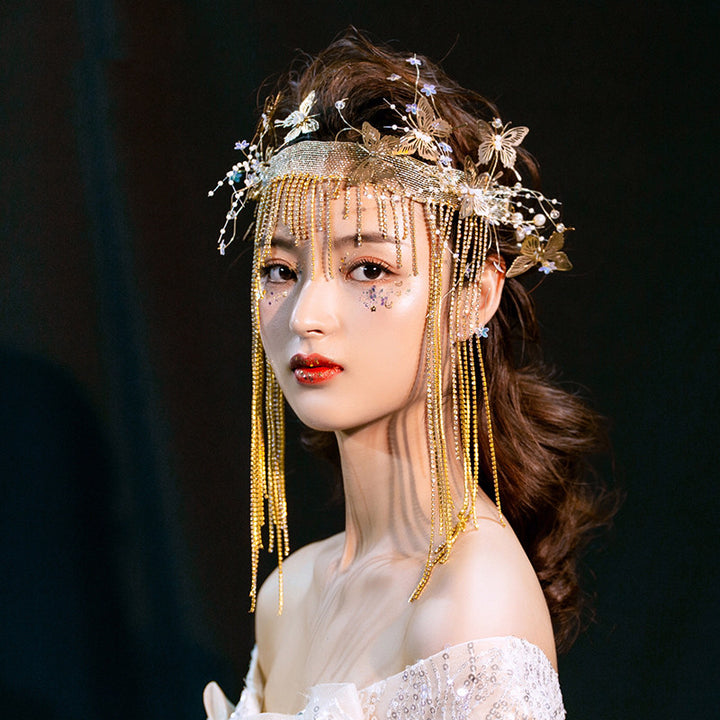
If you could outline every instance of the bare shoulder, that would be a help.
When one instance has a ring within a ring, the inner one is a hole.
[[[280,649],[279,644],[282,638],[288,638],[287,629],[297,623],[312,585],[318,564],[325,557],[337,552],[337,548],[342,545],[342,535],[336,535],[324,540],[309,544],[292,553],[283,563],[283,611],[279,614],[279,573],[277,567],[267,578],[258,592],[255,615],[255,635],[258,648],[260,669],[264,670],[268,668],[276,654]]]
[[[502,526],[496,519],[480,518],[478,528],[466,532],[457,540],[448,563],[436,567],[423,594],[417,601],[408,630],[406,651],[411,662],[432,655],[445,647],[477,639],[512,635],[526,639],[543,650],[555,667],[557,661],[551,621],[544,595],[530,561],[509,525]]]

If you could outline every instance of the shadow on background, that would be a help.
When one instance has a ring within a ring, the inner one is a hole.
[[[718,264],[714,104],[717,4],[469,2],[435,8],[423,3],[278,3],[100,0],[37,4],[8,0],[1,10],[2,133],[0,269],[0,388],[2,584],[0,687],[2,716],[64,718],[201,718],[201,686],[214,676],[236,697],[253,638],[248,606],[247,475],[249,378],[248,251],[238,246],[231,261],[215,254],[214,239],[226,209],[224,200],[206,195],[234,160],[233,142],[252,133],[257,86],[286,67],[298,47],[314,53],[350,22],[402,47],[442,59],[451,76],[497,101],[507,120],[531,126],[527,147],[541,158],[546,191],[565,200],[565,217],[578,229],[569,240],[575,270],[536,291],[549,357],[572,379],[591,389],[597,407],[611,419],[618,480],[628,497],[608,544],[587,563],[596,577],[597,621],[560,663],[569,718],[715,717],[718,621],[716,449]],[[330,480],[294,446],[289,451],[289,497],[293,548],[338,529],[342,512],[329,506]]]

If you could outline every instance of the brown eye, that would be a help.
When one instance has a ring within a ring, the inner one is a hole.
[[[293,281],[295,278],[295,272],[288,265],[277,263],[279,264],[266,265],[263,269],[263,275],[268,282],[273,283],[284,283]]]
[[[384,276],[387,272],[386,268],[377,263],[369,262],[363,262],[352,269],[349,275],[353,280],[364,281],[374,281],[379,279]]]

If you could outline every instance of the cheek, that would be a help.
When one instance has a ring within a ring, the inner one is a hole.
[[[361,365],[366,373],[366,383],[370,382],[370,389],[363,385],[368,402],[378,403],[386,411],[394,411],[420,397],[423,387],[420,374],[423,364],[423,347],[428,294],[421,288],[408,287],[413,281],[406,281],[404,287],[392,289],[385,287],[376,289],[373,297],[364,297],[360,307],[365,320],[358,320],[358,332],[355,337],[358,344],[358,357],[362,359]]]
[[[258,304],[259,328],[263,345],[272,363],[272,354],[275,347],[281,345],[285,338],[286,332],[289,328],[289,315],[291,311],[290,302],[288,302],[289,290],[267,289]]]
[[[427,307],[427,290],[420,280],[412,278],[370,287],[355,295],[352,304],[353,309],[348,330],[352,335],[360,353],[387,360],[386,371],[393,368],[400,374],[406,374],[409,367],[415,368],[415,362],[421,353]]]

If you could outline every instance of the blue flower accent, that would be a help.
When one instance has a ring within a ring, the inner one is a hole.
[[[552,261],[546,261],[539,269],[539,271],[547,275],[551,273],[556,270],[556,263]]]
[[[453,151],[452,147],[447,143],[443,141],[439,141],[438,143],[438,147],[443,153],[447,154],[451,154]]]
[[[407,62],[411,65],[417,67],[421,66],[422,62],[415,56],[417,55],[413,55],[411,58],[407,58],[406,61]]]
[[[489,334],[489,330],[487,326],[482,326],[475,331],[475,335],[479,338],[487,338]]]
[[[416,102],[411,104],[407,104],[405,108],[406,112],[409,113],[417,115],[418,109]]]
[[[246,140],[242,140],[244,141],[236,142],[235,145],[235,149],[238,150],[244,150],[249,146],[249,142]]]
[[[436,86],[433,84],[427,84],[427,83],[422,86],[421,91],[424,94],[429,97],[436,94]]]
[[[441,155],[438,160],[442,165],[446,167],[450,166],[452,161],[450,157],[446,155]]]
[[[239,171],[234,171],[229,177],[230,182],[234,183],[238,183],[242,179],[242,175]]]

